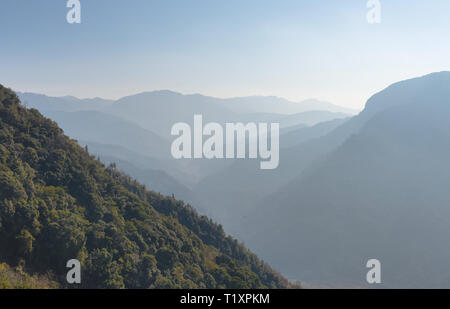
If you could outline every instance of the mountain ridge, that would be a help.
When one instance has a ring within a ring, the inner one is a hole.
[[[347,135],[342,142],[318,159],[301,174],[262,201],[259,208],[246,217],[241,224],[241,235],[254,251],[278,267],[281,271],[315,283],[368,287],[365,281],[365,262],[371,258],[380,259],[383,269],[383,286],[389,288],[429,288],[450,286],[450,275],[446,267],[450,254],[446,247],[450,213],[447,202],[450,198],[445,185],[450,173],[447,163],[450,151],[450,73],[442,72],[396,83],[370,98],[366,110],[357,118],[349,120],[342,129]],[[263,245],[267,241],[276,245],[268,248]],[[282,243],[289,243],[289,248]]]

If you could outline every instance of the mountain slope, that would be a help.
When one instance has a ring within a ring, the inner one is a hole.
[[[282,98],[270,96],[252,96],[250,97],[242,97],[223,99],[218,99],[217,102],[223,106],[237,113],[275,113],[288,115],[312,111],[325,111],[337,113],[354,114],[357,112],[354,110],[342,107],[326,102],[313,99],[306,100],[299,102],[293,102]]]
[[[326,135],[345,123],[350,119],[345,118],[343,119],[338,119],[322,122],[314,126],[310,127],[296,127],[286,129],[285,131],[281,130],[280,143],[281,148],[291,148],[295,146],[313,139],[321,137]]]
[[[56,121],[66,134],[72,138],[79,140],[86,140],[98,143],[120,145],[140,154],[160,158],[167,158],[170,154],[170,143],[152,132],[144,129],[132,122],[111,115],[96,111],[63,112],[47,111],[43,111],[44,116]]]
[[[166,195],[175,197],[194,207],[201,214],[207,214],[205,208],[199,198],[187,187],[174,178],[172,177],[162,170],[158,169],[151,169],[145,168],[140,165],[136,165],[125,160],[109,155],[104,154],[99,157],[100,160],[107,165],[114,164],[118,170],[128,175],[133,175],[133,178],[140,182],[142,184],[156,192]]]
[[[115,101],[100,98],[84,99],[80,99],[73,97],[69,96],[61,97],[52,97],[40,94],[32,93],[27,93],[17,92],[17,94],[23,104],[31,108],[35,108],[41,111],[59,111],[70,112],[88,110],[90,111],[103,109],[112,104]]]
[[[380,259],[382,266],[383,287],[429,288],[450,287],[450,272],[447,267],[450,254],[448,236],[450,229],[450,194],[448,190],[450,143],[450,72],[442,72],[398,83],[373,96],[368,102],[366,108],[352,124],[346,123],[347,130],[351,124],[355,130],[338,147],[318,160],[295,179],[265,200],[241,225],[242,235],[255,251],[286,274],[322,284],[352,286],[365,286],[366,262],[372,258]],[[264,246],[268,242],[275,245]],[[356,123],[362,126],[356,129]]]
[[[182,122],[193,123],[193,114],[202,114],[205,122],[214,122],[225,123],[227,120],[236,118],[236,114],[224,107],[211,103],[212,98],[206,97],[199,95],[184,95],[170,91],[156,91],[152,92],[147,92],[122,98],[116,101],[112,106],[108,107],[105,111],[134,122],[142,127],[158,134],[163,137],[171,140],[171,129],[174,124],[178,122]]]
[[[309,112],[304,112],[287,116],[279,120],[281,128],[287,128],[301,124],[308,126],[312,126],[316,125],[320,123],[334,120],[339,119],[344,119],[350,116],[347,114],[341,113],[337,113],[325,111],[307,111]]]
[[[142,169],[157,170],[161,170],[168,174],[170,177],[174,177],[177,181],[182,183],[187,186],[193,183],[194,180],[191,174],[184,170],[184,168],[179,161],[172,159],[156,158],[143,155],[132,151],[121,145],[97,143],[90,141],[78,140],[78,143],[83,147],[87,146],[90,153],[100,158],[102,162],[113,163],[113,161],[103,160],[107,158],[113,158],[123,162],[132,162],[132,164]],[[130,172],[129,176],[133,176]]]
[[[47,277],[34,275],[31,276],[25,273],[21,267],[17,267],[14,269],[5,263],[0,263],[0,290],[9,289],[53,289],[58,288],[58,284]]]
[[[223,224],[227,231],[237,236],[246,233],[240,226],[242,216],[251,216],[253,212],[257,212],[261,201],[269,195],[275,192],[304,172],[311,164],[337,147],[349,136],[358,129],[363,121],[358,116],[347,120],[334,120],[338,123],[330,126],[325,123],[320,123],[315,126],[306,128],[302,127],[293,130],[280,136],[280,163],[277,169],[268,171],[260,170],[258,160],[237,160],[230,166],[210,174],[200,181],[193,189],[197,196],[202,196],[203,200],[209,203],[210,215]]]
[[[29,110],[21,106],[17,96],[11,91],[0,85],[0,260],[12,265],[22,264],[31,273],[53,273],[57,281],[65,287],[66,261],[77,257],[82,263],[82,288],[141,288],[184,287],[188,288],[211,287],[245,288],[266,287],[289,287],[288,282],[268,267],[235,240],[225,235],[222,228],[178,201],[149,191],[128,177],[118,172],[112,167],[107,168],[91,156],[73,141],[67,138],[53,122],[45,118],[36,110]]]
[[[337,108],[332,111],[321,109],[322,105],[317,101],[317,106],[311,102],[306,109],[299,103],[294,103],[281,99],[269,97],[261,97],[221,99],[199,95],[184,95],[170,91],[154,91],[121,98],[112,105],[107,107],[103,111],[125,118],[138,124],[142,127],[152,131],[165,138],[170,138],[170,128],[177,122],[183,122],[192,123],[194,114],[202,114],[205,122],[217,122],[223,124],[229,122],[280,122],[282,127],[301,124],[313,125],[319,122],[348,117],[348,113],[336,112],[346,110]],[[285,111],[290,111],[288,116]]]

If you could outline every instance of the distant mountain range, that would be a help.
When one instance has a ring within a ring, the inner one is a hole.
[[[337,106],[330,103],[311,99],[297,103],[275,97],[250,97],[222,99],[200,95],[184,95],[173,91],[164,90],[142,93],[125,97],[116,101],[106,100],[100,98],[88,99],[79,99],[70,96],[60,97],[51,97],[40,94],[17,92],[23,103],[41,111],[64,112],[96,111],[111,114],[134,123],[165,138],[169,138],[172,125],[177,122],[192,122],[193,114],[203,114],[205,121],[222,123],[229,122],[280,122],[282,127],[286,127],[300,124],[313,125],[321,122],[338,118],[345,118],[356,113],[354,110]]]
[[[352,115],[357,113],[357,110],[346,108],[327,102],[314,99],[310,99],[299,102],[293,102],[282,98],[271,96],[267,97],[261,96],[253,96],[251,97],[247,97],[224,99],[219,100],[219,104],[225,106],[235,112],[240,113],[273,113],[290,115],[288,114],[296,114],[311,111],[327,111],[337,113],[351,114]]]
[[[24,105],[29,107],[38,109],[42,111],[59,111],[70,112],[88,110],[100,110],[110,105],[115,101],[98,98],[86,99],[79,99],[75,97],[71,96],[57,97],[53,97],[42,94],[30,93],[24,93],[17,91],[17,94],[21,99]]]
[[[275,97],[255,97],[228,99],[221,99],[199,95],[184,95],[170,91],[165,90],[142,93],[122,98],[116,101],[100,99],[79,99],[72,97],[50,97],[40,94],[17,92],[24,105],[36,108],[46,116],[56,121],[66,134],[88,146],[91,152],[109,162],[114,160],[130,174],[152,187],[155,183],[152,179],[166,175],[164,185],[153,187],[165,194],[174,194],[179,198],[196,205],[197,209],[210,213],[209,207],[203,209],[202,204],[193,189],[202,179],[231,165],[232,161],[210,161],[206,160],[194,161],[180,161],[172,159],[170,152],[170,143],[173,138],[170,134],[171,127],[177,122],[192,123],[194,114],[202,114],[206,122],[279,122],[283,132],[294,131],[323,122],[340,119],[346,119],[351,115],[342,112],[349,110],[327,103],[311,100],[301,103],[295,103]],[[144,178],[139,169],[145,169],[147,174]]]

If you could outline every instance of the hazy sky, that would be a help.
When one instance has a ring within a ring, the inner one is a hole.
[[[0,83],[17,90],[44,93],[50,95],[74,95],[80,97],[95,97],[115,98],[148,90],[169,89],[185,93],[199,93],[221,97],[256,95],[274,95],[293,100],[316,98],[330,101],[343,106],[361,108],[369,96],[393,82],[437,71],[450,70],[450,0],[382,0],[382,24],[367,24],[367,0],[110,0],[82,0],[82,23],[78,25],[66,23],[66,0],[0,0]]]

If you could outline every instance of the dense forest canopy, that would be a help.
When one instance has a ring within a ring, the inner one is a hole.
[[[82,263],[82,288],[290,288],[288,281],[274,271],[234,239],[226,235],[221,227],[206,217],[200,216],[188,205],[169,197],[150,191],[129,177],[116,170],[114,164],[106,167],[75,142],[70,140],[54,122],[45,118],[36,109],[28,109],[21,105],[15,93],[0,85],[0,261],[10,265],[2,264],[3,274],[12,274],[15,267],[23,274],[27,273],[37,276],[45,275],[57,282],[60,287],[69,287],[66,282],[66,261],[76,258]],[[13,277],[4,275],[3,279]],[[51,288],[54,281],[49,280]]]

